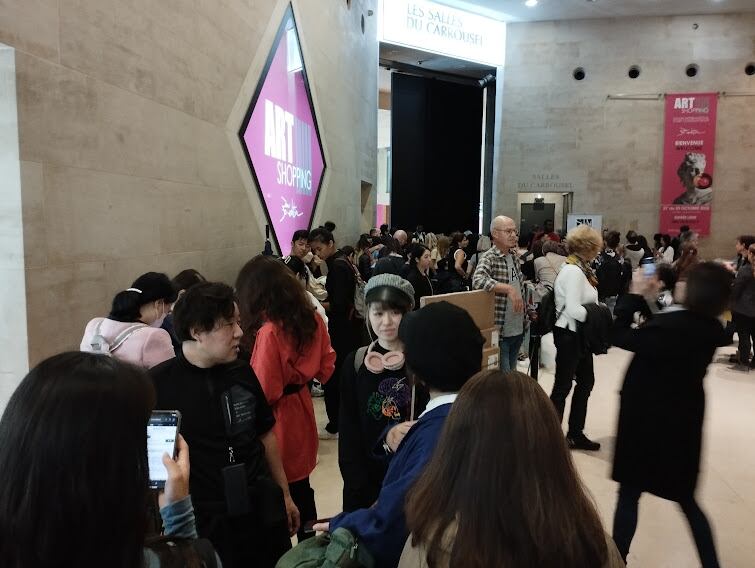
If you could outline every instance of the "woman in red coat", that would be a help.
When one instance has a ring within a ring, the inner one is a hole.
[[[336,355],[331,345],[326,324],[315,311],[300,283],[283,263],[268,256],[256,256],[242,268],[236,283],[244,335],[243,346],[251,351],[251,364],[274,414],[276,422],[274,428],[292,498],[301,513],[301,527],[298,534],[300,540],[305,537],[303,526],[317,518],[314,495],[309,483],[309,476],[315,467],[319,442],[313,404],[307,383],[314,378],[325,384],[333,374]]]

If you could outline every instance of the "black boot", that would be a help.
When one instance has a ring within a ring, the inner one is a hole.
[[[601,447],[600,443],[594,442],[587,438],[582,432],[575,434],[567,434],[566,440],[570,449],[574,449],[592,451],[598,451]]]

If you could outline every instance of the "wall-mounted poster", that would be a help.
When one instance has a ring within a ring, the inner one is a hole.
[[[714,194],[713,176],[717,105],[717,93],[699,93],[695,94],[666,94],[665,105],[664,153],[661,194],[660,232],[676,235],[680,232],[680,227],[686,225],[701,235],[708,235],[710,231],[711,210]]]
[[[293,11],[289,5],[278,31],[247,114],[239,132],[241,143],[258,189],[268,222],[273,230],[273,238],[280,253],[288,252],[281,247],[288,247],[294,231],[310,227],[326,166]]]
[[[603,216],[595,214],[569,214],[567,220],[567,231],[568,231],[580,225],[587,225],[595,229],[599,232],[602,232],[602,226]]]

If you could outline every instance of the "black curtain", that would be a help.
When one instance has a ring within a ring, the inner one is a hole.
[[[479,222],[482,127],[482,88],[440,80],[402,74],[394,72],[392,76],[392,152],[391,223],[394,227],[412,230],[419,224],[423,224],[426,231],[448,234],[452,231],[469,229],[476,233]]]

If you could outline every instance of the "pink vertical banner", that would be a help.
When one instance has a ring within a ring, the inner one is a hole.
[[[664,153],[661,195],[660,232],[676,236],[680,231],[680,227],[686,225],[692,230],[704,236],[709,234],[714,187],[713,182],[717,103],[718,93],[693,93],[689,94],[667,94],[665,101]]]

